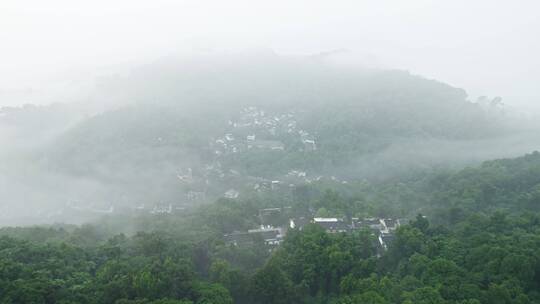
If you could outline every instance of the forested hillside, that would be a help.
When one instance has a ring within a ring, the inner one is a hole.
[[[446,174],[434,178],[427,186],[432,187],[434,194],[433,201],[444,207],[453,206],[478,211],[489,211],[500,209],[513,211],[522,210],[539,211],[540,205],[540,153],[534,153],[515,159],[505,159],[485,162],[478,168],[469,168],[456,174]]]
[[[386,178],[403,174],[410,169],[417,170],[420,157],[410,156],[399,158],[384,153],[410,143],[421,150],[433,145],[432,141],[453,142],[497,139],[506,135],[505,124],[479,104],[471,103],[463,90],[401,71],[370,70],[335,66],[316,58],[291,58],[265,54],[241,59],[231,55],[225,59],[208,56],[196,61],[167,59],[139,68],[127,76],[101,80],[104,92],[131,101],[125,106],[90,118],[73,127],[51,144],[45,151],[48,168],[75,177],[82,176],[97,180],[113,191],[97,200],[111,202],[122,200],[161,201],[168,203],[182,200],[189,191],[203,192],[213,200],[232,187],[245,194],[246,189],[237,189],[255,179],[285,181],[285,176],[292,170],[304,172],[312,178],[336,176],[341,179]],[[175,177],[191,169],[193,182],[181,185]],[[214,176],[232,172],[236,175],[223,180]],[[422,159],[425,169],[432,165]],[[379,164],[370,165],[375,158]],[[212,186],[204,186],[207,179]],[[306,183],[297,180],[294,185]]]
[[[248,199],[223,199],[181,215],[140,216],[135,218],[110,216],[95,224],[80,226],[58,225],[47,227],[0,229],[0,302],[5,303],[389,303],[538,303],[540,299],[540,224],[536,195],[539,184],[540,153],[536,152],[520,158],[497,160],[455,172],[436,173],[399,183],[390,182],[384,186],[363,185],[360,192],[330,190],[304,189],[291,198],[291,216],[297,216],[306,210],[323,209],[330,216],[376,216],[378,212],[397,212],[407,204],[407,198],[414,200],[406,207],[428,215],[411,215],[410,222],[399,227],[387,249],[382,252],[372,232],[364,230],[341,233],[329,233],[316,224],[308,224],[301,229],[289,229],[283,243],[277,247],[268,247],[261,238],[242,245],[229,244],[224,236],[233,231],[246,229],[261,224],[258,210],[265,207],[280,206],[283,202],[252,197]],[[393,209],[378,208],[378,201],[397,206]],[[404,205],[400,205],[398,197],[394,193],[400,193]]]

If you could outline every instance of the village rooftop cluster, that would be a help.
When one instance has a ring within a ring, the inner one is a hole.
[[[283,214],[290,210],[290,206],[283,208],[278,208],[260,209],[259,214],[262,223],[260,227],[243,232],[235,232],[224,235],[224,239],[227,244],[237,246],[242,246],[253,243],[258,239],[263,241],[266,245],[270,246],[270,250],[281,244],[285,237],[289,229],[295,229],[302,230],[306,225],[313,224],[320,226],[328,233],[349,233],[360,230],[369,230],[377,238],[377,247],[380,252],[388,249],[388,245],[393,241],[396,229],[406,220],[401,219],[381,218],[372,217],[370,218],[358,218],[354,217],[349,220],[341,218],[306,217],[290,218],[287,225],[276,227],[272,225],[264,223],[266,218],[273,215],[278,216]]]

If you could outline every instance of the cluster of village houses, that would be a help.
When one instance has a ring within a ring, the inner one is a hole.
[[[224,169],[218,160],[213,165],[206,165],[200,177],[194,177],[193,170],[189,168],[183,170],[181,168],[176,175],[180,183],[188,187],[194,187],[185,193],[185,200],[189,202],[198,202],[206,200],[206,194],[205,189],[211,184],[214,179],[222,180],[224,181],[242,177],[242,183],[247,186],[249,191],[261,192],[285,190],[293,188],[300,184],[309,184],[321,181],[329,181],[343,184],[347,184],[348,180],[343,180],[337,177],[333,176],[328,177],[320,175],[313,176],[302,170],[291,170],[280,179],[269,179],[261,177],[249,176],[244,176],[236,170],[232,169]],[[239,197],[240,191],[234,188],[226,189],[222,194],[224,198],[235,199]],[[204,185],[198,190],[192,185]]]
[[[276,222],[285,222],[284,217],[291,213],[291,207],[285,207],[283,208],[271,208],[259,210],[260,227],[241,232],[235,232],[224,235],[224,239],[227,244],[238,246],[242,246],[254,243],[256,239],[262,240],[272,250],[282,243],[289,229],[297,229],[302,230],[307,224],[314,224],[320,226],[328,233],[347,233],[359,230],[368,230],[372,232],[376,238],[377,242],[377,247],[380,253],[388,249],[388,245],[393,241],[395,231],[405,220],[389,218],[354,218],[349,219],[341,218],[309,217],[288,218],[288,225],[277,225]],[[187,205],[159,204],[155,204],[151,206],[140,205],[134,208],[134,211],[141,213],[147,213],[157,215],[178,213],[186,211]],[[116,211],[113,205],[108,208],[97,208],[90,206],[84,206],[75,202],[71,202],[66,205],[70,210],[104,214]],[[239,193],[235,190],[228,190],[226,196],[232,199],[238,197]]]
[[[215,154],[219,156],[225,154],[242,152],[253,149],[265,150],[284,151],[286,146],[279,139],[285,136],[297,138],[302,144],[304,151],[312,151],[317,149],[316,141],[315,137],[305,130],[299,129],[294,112],[276,115],[270,115],[265,111],[256,107],[251,106],[245,108],[241,111],[240,116],[236,121],[230,120],[229,125],[230,129],[222,136],[214,140],[211,144]]]
[[[366,229],[372,232],[377,237],[377,247],[380,252],[387,250],[389,244],[393,241],[395,232],[404,220],[385,218],[353,218],[349,220],[342,218],[301,217],[289,219],[289,225],[278,227],[266,224],[264,224],[263,215],[273,212],[283,212],[283,208],[260,209],[261,222],[263,222],[259,228],[253,229],[243,232],[235,232],[224,235],[224,239],[227,244],[236,246],[240,246],[253,243],[258,238],[263,240],[266,245],[270,246],[270,250],[281,244],[284,239],[286,234],[289,229],[297,229],[302,230],[307,224],[314,224],[324,228],[327,233],[346,233]]]

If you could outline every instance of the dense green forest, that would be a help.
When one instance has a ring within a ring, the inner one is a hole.
[[[46,227],[4,228],[0,230],[0,303],[304,303],[540,303],[540,153],[535,152],[519,158],[488,161],[479,166],[456,171],[445,170],[378,184],[361,183],[336,187],[322,183],[299,188],[286,202],[266,196],[256,196],[239,199],[221,199],[212,204],[196,208],[183,215],[142,216],[134,218],[108,216],[96,223],[81,226],[55,225]],[[331,234],[315,224],[309,224],[302,229],[290,229],[282,245],[270,251],[261,239],[244,246],[235,246],[224,242],[223,235],[233,231],[247,229],[258,224],[258,208],[281,206],[285,203],[291,206],[293,215],[313,210],[335,216],[400,216],[410,218],[410,223],[399,227],[388,249],[382,253],[376,249],[374,237],[368,230]]]

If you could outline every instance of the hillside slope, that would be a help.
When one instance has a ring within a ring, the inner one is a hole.
[[[221,61],[212,57],[205,61],[163,61],[136,70],[129,76],[108,81],[106,87],[112,94],[120,92],[137,101],[133,105],[92,117],[69,131],[49,149],[48,154],[55,168],[71,174],[89,176],[130,189],[142,184],[147,188],[158,189],[165,199],[174,197],[178,191],[171,191],[177,184],[177,176],[190,171],[194,181],[182,191],[210,191],[213,195],[253,180],[285,180],[291,171],[306,172],[309,178],[336,176],[345,179],[365,178],[369,174],[359,168],[358,159],[365,156],[374,157],[397,143],[436,140],[448,141],[485,139],[500,134],[496,119],[488,115],[477,105],[467,101],[465,92],[436,81],[429,80],[400,71],[386,71],[355,69],[333,66],[312,58],[289,58],[266,54],[264,60],[249,58],[242,61],[238,58]]]

